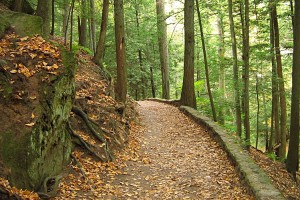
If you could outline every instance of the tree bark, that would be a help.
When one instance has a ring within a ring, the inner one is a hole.
[[[142,94],[142,98],[145,99],[146,97],[145,87],[147,87],[145,80],[144,74],[145,72],[144,73],[145,69],[144,71],[143,61],[142,52],[141,48],[138,49],[138,54],[139,62],[141,73],[141,86]],[[140,31],[139,14],[138,4],[135,0],[135,12],[136,20],[136,24],[138,35],[139,39],[140,37]]]
[[[241,109],[240,100],[239,81],[239,73],[238,66],[237,62],[238,62],[237,56],[237,52],[236,39],[234,23],[232,11],[232,0],[228,0],[228,8],[230,25],[231,39],[232,45],[233,65],[233,77],[234,87],[235,95],[234,93],[235,99],[235,109],[236,117],[237,135],[240,136],[241,136],[242,130],[242,126]]]
[[[81,0],[81,17],[78,17],[78,21],[79,27],[78,25],[79,39],[79,45],[86,47],[87,47],[87,15],[86,8],[87,10],[86,2],[85,0]]]
[[[44,38],[48,39],[49,38],[50,30],[50,13],[51,1],[47,0],[38,0],[36,15],[41,17],[43,21],[43,34]]]
[[[184,51],[184,72],[183,83],[180,102],[183,105],[189,106],[196,109],[196,99],[195,95],[194,78],[194,47],[195,43],[194,38],[194,1],[186,0],[185,0],[184,5],[184,38],[185,42]]]
[[[55,25],[55,0],[52,0],[51,3],[52,3],[51,7],[52,19],[51,30],[50,35],[54,36],[52,35],[54,35]]]
[[[280,145],[279,150],[279,159],[284,160],[286,156],[286,145],[287,125],[287,119],[286,102],[286,98],[284,84],[284,79],[282,69],[282,62],[280,50],[280,46],[279,31],[277,15],[277,11],[276,5],[273,10],[274,24],[274,33],[276,58],[277,66],[277,72],[279,81],[278,84],[279,88],[280,106],[280,129],[281,131],[279,140]]]
[[[116,53],[117,69],[117,80],[115,94],[116,92],[116,100],[120,101],[124,103],[125,103],[126,99],[127,91],[127,76],[126,67],[125,60],[126,62],[125,55],[125,45],[124,24],[124,17],[123,0],[115,0],[114,3],[115,28]]]
[[[64,37],[64,45],[66,45],[68,38],[67,39],[68,33],[68,26],[70,15],[70,11],[69,0],[63,0],[63,14],[62,12],[63,18],[63,25],[62,30]]]
[[[275,138],[278,138],[279,132],[280,134],[279,117],[279,107],[278,84],[277,66],[276,66],[274,54],[274,31],[273,27],[274,21],[273,11],[274,7],[270,6],[271,9],[270,12],[270,47],[271,45],[270,51],[272,66],[272,108],[271,127],[271,133],[268,148],[269,146],[268,152],[272,154],[274,149],[273,149],[275,142]],[[272,1],[270,1],[270,5],[271,5],[272,5]]]
[[[169,75],[169,55],[168,50],[167,31],[167,27],[165,19],[165,15],[164,0],[156,0],[157,21],[158,41],[160,56],[161,71],[162,79],[162,98],[167,99],[171,98],[170,97]]]
[[[226,91],[225,84],[225,67],[224,63],[225,55],[225,50],[224,43],[225,45],[224,38],[223,17],[222,14],[219,14],[218,17],[218,27],[219,45],[218,49],[219,61],[219,81],[220,99],[221,99],[220,103],[225,101],[225,89]],[[223,125],[225,124],[224,113],[224,107],[223,105],[219,105],[220,109],[219,107],[218,119],[219,123]]]
[[[296,173],[299,169],[299,131],[300,127],[299,124],[299,120],[300,88],[300,78],[299,80],[300,74],[300,2],[296,0],[295,2],[294,31],[294,46],[293,61],[292,84],[291,110],[290,136],[288,153],[286,165],[288,172],[292,174],[296,181]]]
[[[102,17],[100,33],[99,38],[95,55],[93,59],[94,62],[102,68],[103,68],[103,59],[105,46],[105,42],[107,26],[108,19],[109,5],[109,0],[104,0],[103,3],[102,13]]]
[[[243,78],[244,82],[243,103],[244,109],[243,107],[244,113],[244,119],[245,139],[249,148],[250,144],[250,123],[249,102],[249,48],[250,50],[249,43],[249,0],[244,0],[245,4],[240,6],[245,8],[241,10],[244,10],[244,17],[243,14],[241,15],[242,19],[243,39],[243,57],[242,55],[243,61],[243,72],[244,70]]]
[[[95,54],[96,50],[96,34],[95,19],[95,4],[94,0],[90,0],[90,4],[91,14],[90,19],[91,35],[91,39],[92,49]]]
[[[213,119],[216,123],[217,121],[217,117],[214,104],[213,97],[211,91],[209,75],[209,68],[208,64],[207,59],[206,47],[205,42],[203,30],[201,17],[199,5],[199,1],[197,0],[196,1],[197,12],[199,24],[201,37],[202,47],[204,59],[205,68],[206,82],[208,94],[210,102],[212,114],[213,115]]]

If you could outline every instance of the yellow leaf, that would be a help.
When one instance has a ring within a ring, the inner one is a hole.
[[[14,69],[9,72],[12,74],[16,74],[18,71],[15,69]]]
[[[52,67],[54,69],[58,69],[60,67],[56,64],[53,64]]]
[[[25,125],[29,127],[31,127],[35,125],[35,123],[33,121],[32,123],[26,124]]]
[[[35,117],[34,113],[32,113],[31,116],[32,119],[36,118]]]

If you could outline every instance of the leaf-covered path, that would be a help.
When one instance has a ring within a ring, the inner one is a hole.
[[[138,107],[142,122],[145,128],[139,136],[138,140],[141,145],[139,152],[139,159],[127,161],[126,165],[121,174],[116,176],[111,183],[119,192],[117,199],[252,199],[246,191],[228,158],[226,154],[214,140],[210,138],[207,132],[201,127],[188,118],[176,108],[168,105],[151,101],[144,101],[139,103]],[[116,199],[112,196],[105,196],[109,198]]]

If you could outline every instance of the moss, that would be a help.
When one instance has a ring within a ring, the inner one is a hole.
[[[21,137],[16,138],[15,133],[7,132],[1,134],[0,145],[0,154],[3,161],[12,173],[11,174],[10,180],[13,185],[19,186],[21,185],[26,187],[26,188],[31,186],[27,185],[25,180],[27,176],[26,172],[24,175],[24,169],[26,169],[27,162],[28,138],[29,140],[28,134],[26,134]]]
[[[4,34],[6,29],[9,27],[9,23],[4,17],[0,15],[0,38],[3,37]]]
[[[9,22],[9,26],[13,27],[17,34],[23,36],[32,36],[36,34],[38,34],[42,35],[42,20],[40,17],[36,16],[29,15],[27,14],[10,11],[1,11],[0,18],[5,24],[5,26],[2,26],[7,28]],[[0,26],[0,34],[1,32],[1,24]]]

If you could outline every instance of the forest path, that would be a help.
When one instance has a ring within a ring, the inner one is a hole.
[[[253,199],[246,191],[232,165],[224,152],[202,127],[195,123],[183,114],[175,107],[161,103],[150,101],[139,102],[138,110],[140,114],[142,123],[145,129],[139,136],[138,140],[141,146],[138,153],[140,158],[135,161],[127,161],[126,166],[121,175],[117,175],[111,184],[118,189],[121,194],[118,198],[109,197],[113,199]]]

